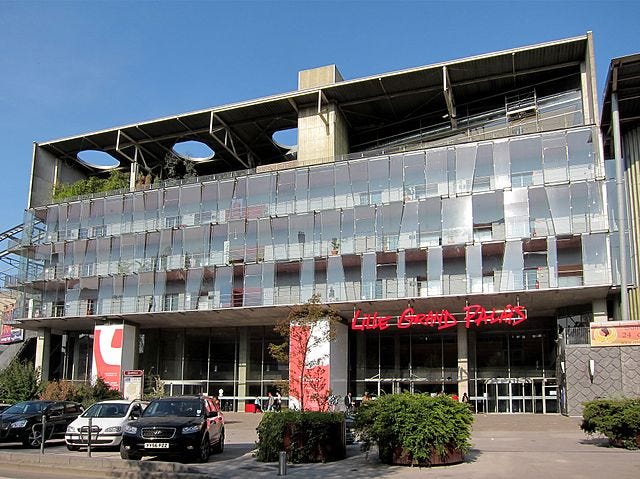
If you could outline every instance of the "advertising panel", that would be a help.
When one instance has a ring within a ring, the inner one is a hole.
[[[591,347],[613,346],[634,345],[640,345],[640,322],[634,321],[609,321],[607,322],[590,324]]]
[[[96,325],[94,332],[93,357],[93,373],[96,377],[100,377],[112,388],[120,391],[123,339],[124,325]]]

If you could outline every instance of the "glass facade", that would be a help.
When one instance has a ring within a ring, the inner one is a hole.
[[[591,128],[582,127],[509,139],[487,141],[238,177],[53,205],[29,211],[39,235],[31,241],[34,267],[27,268],[30,297],[21,310],[23,317],[81,316],[197,310],[250,306],[295,304],[305,301],[316,291],[326,303],[370,299],[425,297],[611,284],[610,241],[603,167]]]

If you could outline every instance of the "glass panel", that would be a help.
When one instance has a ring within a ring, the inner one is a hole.
[[[288,240],[289,246],[289,258],[313,257],[313,236],[314,214],[301,214],[289,217],[289,236]]]
[[[582,249],[584,273],[584,285],[606,285],[611,283],[609,255],[609,248],[606,234],[600,234],[582,235]]]
[[[605,188],[605,183],[600,181],[596,182],[591,182],[587,183],[589,194],[589,211],[590,231],[600,231],[607,230],[607,216],[605,210],[605,205],[603,189]]]
[[[545,183],[564,182],[568,180],[568,165],[566,141],[564,133],[545,134],[542,138],[543,157],[544,169],[544,177]]]
[[[227,307],[232,307],[232,295],[233,273],[233,267],[221,266],[223,267],[216,267],[215,273],[213,305],[214,308]]]
[[[367,169],[368,160],[349,161],[349,171],[351,182],[351,188],[354,204],[355,205],[365,205],[369,203],[368,176],[368,167]]]
[[[472,199],[473,221],[473,238],[474,242],[479,242],[505,239],[505,223],[503,197],[504,197],[503,191],[491,193],[473,195]]]
[[[204,224],[218,221],[218,182],[213,183],[204,183],[202,187],[202,199],[201,214],[198,223]],[[224,218],[220,220],[224,222]]]
[[[509,145],[508,140],[499,140],[493,143],[493,147],[495,180],[495,188],[500,189],[511,188],[511,173],[510,166]]]
[[[523,276],[524,264],[522,247],[522,243],[519,241],[506,241],[502,270],[501,274],[500,291],[511,291],[523,289]]]
[[[588,197],[588,188],[586,183],[579,183],[570,185],[571,205],[571,214],[572,232],[575,234],[580,233],[584,233],[588,231],[589,204]]]
[[[308,301],[314,293],[314,287],[315,267],[313,259],[303,259],[300,272],[300,302],[304,303]]]
[[[273,218],[271,222],[274,250],[273,258],[276,260],[281,260],[288,259],[288,221],[289,217],[285,217],[281,218]]]
[[[276,304],[274,303],[275,289],[275,264],[269,262],[263,263],[262,280],[262,288],[263,293],[262,304],[266,306]]]
[[[185,298],[185,309],[190,310],[198,309],[201,288],[204,271],[203,268],[193,268],[187,271],[186,293]]]
[[[346,300],[345,276],[341,256],[329,256],[327,263],[327,284],[328,288],[327,293],[327,298],[329,302],[340,301]]]
[[[504,198],[505,219],[506,233],[506,239],[512,239],[530,237],[529,226],[528,189],[523,188],[517,188],[510,191],[504,191]]]
[[[467,285],[467,293],[483,293],[482,272],[482,249],[481,245],[466,245],[466,263]]]
[[[404,179],[404,197],[405,201],[417,200],[417,199],[426,197],[426,190],[425,169],[426,165],[424,152],[405,154],[403,161]]]
[[[585,129],[586,130],[572,131],[567,133],[567,139],[569,166],[569,176],[572,181],[587,179],[593,179],[595,176],[595,160],[594,147],[591,130]]]
[[[245,266],[243,306],[257,306],[261,305],[263,291],[262,290],[262,264],[251,264]]]
[[[349,163],[344,162],[334,164],[335,190],[335,207],[338,208],[353,207],[353,196],[351,192],[351,188],[349,170]]]
[[[373,159],[369,160],[368,169],[369,167],[369,202],[372,204],[380,204],[383,202],[389,202],[388,194],[389,186],[389,161],[387,157],[380,159]]]
[[[554,228],[546,192],[545,188],[531,188],[528,192],[531,237],[542,237],[552,235],[554,234]]]
[[[448,187],[447,162],[447,148],[428,150],[427,153],[426,178],[427,186],[426,197],[441,196],[445,196],[449,194]]]
[[[465,271],[466,267],[465,262],[465,248],[461,246],[449,246],[443,248],[443,272],[444,294],[467,294],[467,283]]]
[[[461,244],[472,241],[472,200],[470,196],[455,198],[446,198],[442,200],[442,208],[443,232],[442,236],[444,245]]]
[[[272,195],[275,190],[275,175],[270,174],[264,175],[253,175],[248,177],[247,182],[247,219],[253,219],[267,216],[271,213]]]
[[[542,145],[540,136],[509,141],[509,150],[511,162],[511,180],[513,188],[534,185],[540,185],[543,183],[542,170]]]
[[[418,203],[419,233],[419,247],[438,246],[442,244],[443,226],[441,217],[442,213],[442,200],[439,198],[429,198]]]
[[[231,217],[232,200],[234,192],[235,181],[232,179],[230,180],[223,180],[218,183],[218,202],[217,206],[218,210],[218,221],[221,222],[228,221]]]
[[[375,299],[376,297],[375,293],[376,273],[376,253],[366,253],[362,255],[361,283],[362,281],[361,294],[361,299]]]
[[[354,252],[354,245],[355,241],[354,234],[354,226],[355,222],[354,217],[354,209],[346,209],[342,211],[341,222],[341,231],[340,250],[341,254],[350,254]]]
[[[277,197],[276,214],[280,215],[294,213],[295,197],[295,172],[293,169],[288,171],[283,171],[278,173],[277,182]]]
[[[418,201],[412,201],[404,204],[400,227],[400,233],[398,245],[399,249],[408,248],[413,248],[417,247],[418,241],[417,242],[418,232]],[[438,239],[439,237],[439,231],[438,233]]]
[[[322,242],[321,251],[321,255],[339,254],[340,250],[340,211],[335,210],[331,211],[323,211],[319,213],[319,215],[321,226],[321,238]]]
[[[473,192],[480,192],[493,190],[495,185],[493,159],[493,145],[490,143],[478,145],[476,156],[476,161],[473,179]]]
[[[361,253],[376,250],[375,239],[375,208],[367,206],[357,206],[354,208],[355,218],[355,253]]]
[[[402,250],[398,252],[397,261],[397,272],[398,294],[398,298],[403,298],[408,296],[407,292],[406,283],[405,253],[406,251]]]
[[[442,295],[442,276],[443,266],[442,247],[429,247],[427,254],[427,291],[429,296],[433,296]]]
[[[568,186],[554,186],[546,189],[552,216],[554,230],[557,235],[571,234],[570,211],[570,206],[571,206]]]
[[[462,145],[455,148],[456,159],[455,166],[456,179],[455,188],[455,194],[461,194],[470,193],[472,189],[473,183],[476,159],[476,155],[478,148],[476,144],[472,144],[468,145]]]
[[[196,224],[200,224],[201,220],[196,223],[196,215],[199,218],[201,200],[201,184],[196,184],[194,185],[189,185],[183,186],[180,190],[180,195],[179,206],[182,219],[182,224],[189,226]]]
[[[392,155],[389,159],[389,167],[390,171],[389,176],[389,195],[388,200],[389,202],[400,201],[404,198],[403,189],[403,155],[398,154],[396,155]]]
[[[379,242],[378,250],[391,251],[398,250],[400,224],[402,217],[403,204],[400,202],[396,202],[391,204],[380,206],[377,213],[382,216],[382,219],[378,221],[378,226],[377,230],[378,236],[382,238]]]
[[[308,173],[306,169],[298,169],[294,171],[296,176],[295,180],[296,186],[295,185],[296,197],[296,206],[295,211],[299,213],[308,211],[308,200],[307,195],[309,190]]]
[[[318,167],[310,168],[309,173],[309,210],[315,210],[330,209],[334,208],[334,177],[333,166]]]
[[[557,251],[556,236],[552,236],[547,239],[547,251],[549,274],[549,287],[554,288],[558,288],[558,270]]]

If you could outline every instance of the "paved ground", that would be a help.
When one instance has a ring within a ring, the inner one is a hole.
[[[587,437],[579,428],[580,419],[553,415],[477,415],[472,436],[473,448],[462,465],[428,468],[415,468],[380,464],[375,453],[365,454],[357,445],[349,446],[347,460],[326,464],[290,465],[287,472],[289,477],[320,479],[345,478],[353,479],[376,478],[439,478],[491,479],[592,478],[640,479],[640,451],[629,451],[608,447],[605,439]],[[261,418],[261,414],[226,413],[227,435],[225,452],[220,455],[212,455],[208,464],[190,466],[201,470],[212,478],[272,478],[277,476],[277,464],[258,463],[252,455],[256,437],[255,429]],[[86,458],[86,452],[71,452],[60,446],[47,449],[47,461],[61,460],[66,456]],[[102,459],[113,464],[120,460],[118,452],[94,452],[93,457],[98,461]],[[38,452],[5,445],[0,450],[23,454],[34,454]]]

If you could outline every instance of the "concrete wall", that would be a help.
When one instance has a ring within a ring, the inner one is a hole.
[[[582,414],[582,403],[597,398],[606,398],[640,396],[640,346],[604,347],[593,348],[587,345],[582,346],[567,346],[565,352],[567,398],[568,414],[572,416],[578,416]],[[588,365],[591,358],[595,363],[593,382],[591,382]]]
[[[28,207],[35,207],[51,203],[53,187],[56,183],[71,183],[87,177],[83,173],[59,160],[53,155],[40,147],[36,145],[34,149],[34,155],[32,167],[31,189],[29,196],[29,203]]]

